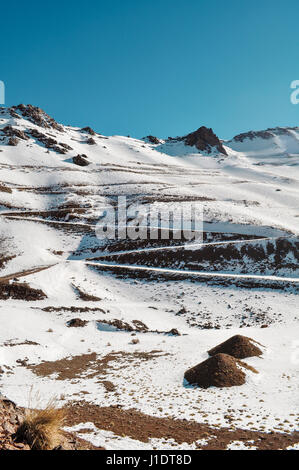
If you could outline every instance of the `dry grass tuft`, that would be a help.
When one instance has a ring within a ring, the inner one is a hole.
[[[25,413],[25,417],[18,429],[16,435],[17,440],[27,443],[33,450],[50,450],[55,448],[60,445],[62,436],[62,429],[65,419],[65,410],[57,408],[55,400],[51,400],[44,409],[27,409]]]

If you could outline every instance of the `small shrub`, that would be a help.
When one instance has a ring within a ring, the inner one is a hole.
[[[34,450],[51,450],[60,445],[62,434],[62,429],[65,419],[65,411],[56,407],[54,399],[47,404],[46,408],[40,410],[30,409],[26,409],[24,420],[20,425],[16,433],[16,439],[20,441],[25,442]]]

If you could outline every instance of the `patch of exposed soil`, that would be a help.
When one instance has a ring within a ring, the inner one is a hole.
[[[56,307],[52,306],[48,306],[40,309],[45,312],[59,312],[63,311],[75,313],[97,312],[106,313],[103,309],[96,307],[77,307],[73,306],[69,307],[64,306]]]
[[[3,346],[8,347],[12,347],[24,345],[32,345],[37,346],[40,344],[34,341],[29,340],[25,339],[27,340],[21,342],[17,342],[14,340],[9,340],[3,343]]]
[[[12,193],[12,189],[4,185],[0,184],[0,192]]]
[[[245,336],[239,335],[235,335],[224,342],[220,344],[208,351],[208,354],[211,356],[221,353],[227,354],[236,358],[240,359],[244,359],[249,357],[258,356],[262,356],[262,351],[258,347],[256,342],[252,339]]]
[[[0,300],[6,300],[10,298],[19,300],[32,301],[42,300],[47,297],[45,293],[41,290],[32,288],[26,283],[21,284],[17,283],[0,283]]]
[[[124,368],[128,363],[137,362],[135,363],[151,360],[166,354],[158,350],[154,350],[149,352],[138,352],[130,353],[122,351],[116,352],[112,352],[103,357],[99,358],[95,352],[61,359],[56,361],[45,361],[35,365],[26,364],[26,367],[39,377],[47,377],[53,374],[56,374],[55,380],[70,380],[78,378],[90,379],[96,377],[101,378],[111,371],[116,371]]]
[[[92,295],[89,294],[81,290],[79,287],[72,285],[72,286],[75,291],[75,292],[81,300],[86,301],[101,301],[102,299],[96,296]]]
[[[173,439],[176,443],[181,444],[185,442],[191,444],[199,440],[204,439],[208,441],[206,445],[198,444],[198,448],[202,448],[206,450],[225,450],[230,443],[234,441],[241,441],[250,448],[254,446],[261,450],[273,450],[284,449],[299,442],[299,432],[294,432],[289,434],[277,432],[268,433],[241,429],[217,428],[205,424],[184,420],[168,418],[158,418],[144,414],[134,409],[124,410],[119,407],[102,407],[82,401],[70,403],[67,408],[67,425],[72,426],[88,422],[93,422],[98,429],[110,431],[114,432],[117,436],[127,436],[133,439],[143,442],[149,442],[149,439]]]

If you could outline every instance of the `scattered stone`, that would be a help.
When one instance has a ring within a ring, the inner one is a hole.
[[[15,137],[10,137],[8,141],[8,145],[11,146],[17,146],[19,141],[20,140]]]
[[[85,327],[88,322],[87,320],[83,320],[79,318],[74,318],[67,322],[67,326],[70,327]]]
[[[14,137],[18,139],[24,140],[28,140],[29,139],[27,135],[22,131],[13,127],[9,125],[0,130],[5,135],[10,137]]]
[[[149,135],[145,137],[146,140],[153,144],[159,144],[160,142],[160,140],[155,136]]]
[[[87,139],[86,142],[88,145],[96,145],[96,141],[91,137]]]
[[[34,138],[39,142],[43,144],[47,149],[50,149],[55,151],[58,153],[63,154],[67,153],[67,150],[72,150],[72,146],[71,148],[68,144],[62,143],[58,143],[57,140],[44,134],[36,129],[32,129],[28,131],[29,135]]]
[[[39,126],[46,128],[51,128],[56,130],[62,132],[64,131],[63,126],[59,125],[53,118],[46,113],[40,108],[33,106],[29,104],[28,105],[20,104],[20,105],[12,107],[13,112],[19,111],[22,115],[24,117],[28,118],[29,121]]]
[[[83,128],[82,127],[81,131],[85,132],[93,136],[97,134],[96,133],[91,127],[88,126]]]
[[[177,336],[181,336],[181,335],[177,329],[174,328],[170,330],[169,333],[170,335]]]
[[[140,340],[136,338],[133,338],[131,342],[131,344],[135,345],[140,343]]]

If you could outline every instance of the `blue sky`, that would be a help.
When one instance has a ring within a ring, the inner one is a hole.
[[[140,137],[150,133],[162,137],[182,135],[203,125],[212,127],[221,138],[229,138],[240,132],[280,125],[299,125],[299,107],[290,103],[290,82],[299,79],[299,39],[298,30],[299,4],[298,0],[139,0],[35,1],[17,1],[1,3],[0,56],[0,79],[6,83],[6,105],[29,103],[40,106],[62,123],[80,126],[90,125],[103,134],[119,134]]]

